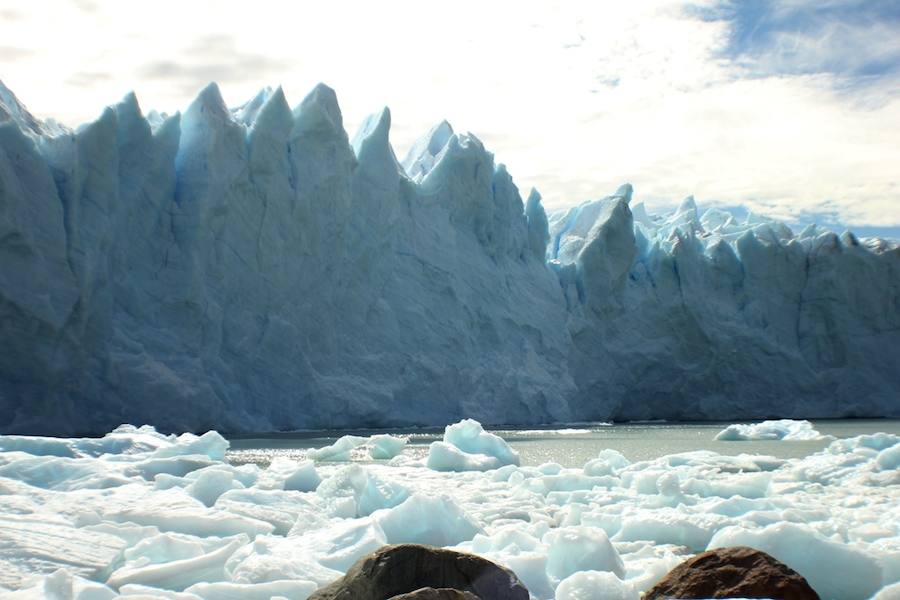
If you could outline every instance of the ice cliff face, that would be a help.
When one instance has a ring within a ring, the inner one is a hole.
[[[332,89],[319,85],[292,111],[280,89],[263,91],[245,106],[229,110],[215,85],[207,87],[181,116],[143,115],[133,94],[75,132],[37,119],[0,83],[0,389],[0,431],[63,433],[106,431],[122,422],[152,423],[165,429],[247,431],[291,428],[442,424],[470,416],[491,423],[532,423],[597,419],[900,416],[900,248],[809,229],[795,236],[783,225],[752,217],[738,224],[730,214],[711,209],[700,216],[691,198],[667,219],[647,215],[626,185],[611,196],[547,217],[535,191],[524,204],[509,174],[473,135],[456,134],[446,122],[435,127],[399,162],[389,142],[390,114],[387,108],[369,118],[350,142]]]

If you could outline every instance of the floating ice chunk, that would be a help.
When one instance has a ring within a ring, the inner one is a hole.
[[[107,583],[114,588],[133,583],[177,591],[181,591],[194,583],[223,581],[226,577],[224,569],[226,562],[237,549],[249,543],[249,539],[245,534],[232,539],[222,547],[198,556],[156,564],[150,564],[142,566],[125,566],[112,573]]]
[[[323,461],[346,462],[351,460],[351,452],[356,448],[364,444],[368,441],[367,437],[349,435],[345,435],[338,439],[334,444],[318,449],[313,449],[308,452],[309,457],[316,461]]]
[[[552,530],[544,536],[542,542],[549,546],[547,565],[547,574],[558,582],[579,571],[610,571],[623,578],[625,574],[624,563],[603,529],[587,527],[566,527]]]
[[[322,481],[316,470],[312,460],[298,462],[282,456],[276,456],[262,475],[258,487],[265,489],[281,489],[305,492],[314,491]]]
[[[245,584],[225,582],[213,583],[198,583],[185,590],[206,600],[266,600],[277,597],[289,598],[293,600],[304,600],[316,590],[318,586],[314,582],[302,580],[280,580],[270,582],[254,584]]]
[[[710,541],[708,549],[740,545],[749,546],[768,553],[805,577],[812,587],[824,598],[839,598],[843,600],[864,600],[870,598],[882,585],[882,569],[877,559],[869,553],[846,544],[830,540],[805,525],[789,523],[777,523],[760,529],[749,529],[738,526],[727,527],[717,532]]]
[[[497,457],[481,454],[464,452],[455,446],[444,442],[433,442],[430,446],[426,465],[431,469],[438,471],[486,471],[499,468],[503,465]]]
[[[197,558],[222,547],[231,542],[233,538],[200,538],[183,534],[169,533],[158,533],[142,540],[124,551],[125,567],[137,567],[174,561]]]
[[[539,472],[545,475],[558,475],[563,471],[563,467],[559,464],[554,462],[544,463],[538,466],[537,469]]]
[[[171,489],[177,487],[186,488],[190,483],[190,481],[183,477],[179,477],[165,473],[159,473],[154,478],[154,488],[162,491]]]
[[[455,548],[460,551],[476,553],[513,570],[528,589],[534,598],[553,598],[553,584],[547,576],[547,547],[535,534],[541,537],[547,532],[547,526],[529,527],[527,532],[520,523],[516,525],[502,527],[490,535],[477,534],[472,541],[460,544]]]
[[[880,451],[876,460],[876,464],[879,470],[886,471],[900,469],[900,444],[898,444]]]
[[[37,456],[52,456],[73,458],[78,456],[72,447],[72,440],[57,438],[34,436],[19,436],[9,435],[7,436],[0,436],[0,451],[5,452],[13,452],[17,451]]]
[[[228,568],[237,582],[256,583],[281,579],[302,579],[322,584],[337,578],[337,573],[345,571],[362,557],[385,545],[386,537],[381,527],[370,518],[338,520],[327,527],[286,538],[259,538],[250,546],[244,548],[231,559]]]
[[[256,485],[262,471],[258,465],[254,464],[247,464],[236,466],[228,464],[220,464],[217,468],[227,470],[232,473],[234,479],[242,484],[246,487],[250,487]]]
[[[382,460],[392,459],[403,451],[407,443],[407,439],[385,434],[383,435],[375,435],[369,438],[369,451],[370,455],[373,459]]]
[[[313,557],[324,567],[342,572],[348,569],[361,558],[387,544],[386,536],[380,525],[371,518],[341,520],[327,527],[298,536],[291,536],[280,547],[279,553]]]
[[[155,492],[147,501],[126,509],[111,511],[104,517],[121,523],[130,522],[140,525],[155,526],[161,531],[171,531],[200,536],[228,536],[244,533],[251,537],[260,534],[271,533],[274,528],[270,523],[238,515],[216,508],[206,508],[203,504],[184,493],[181,489],[175,489]]]
[[[63,567],[74,574],[88,578],[95,578],[114,563],[126,545],[122,539],[106,534],[73,527],[60,519],[55,522],[49,515],[8,515],[0,515],[0,587],[19,588],[30,575],[52,573]]]
[[[801,420],[782,419],[780,420],[770,420],[754,424],[736,424],[730,425],[716,435],[715,440],[720,441],[778,440],[793,441],[806,441],[827,439],[831,436],[825,436],[818,432],[809,421]]]
[[[189,455],[204,455],[215,461],[223,461],[230,443],[216,431],[209,431],[200,436],[189,433],[185,433],[179,436],[171,445],[162,447],[154,452],[154,457],[161,458]]]
[[[203,600],[200,596],[186,592],[178,592],[137,584],[127,584],[118,589],[120,597],[126,597],[130,600],[157,600],[161,599],[174,600]]]
[[[499,552],[486,553],[485,557],[512,570],[522,582],[534,598],[547,599],[553,598],[553,584],[546,572],[547,557],[544,548],[540,551],[521,551],[515,547]]]
[[[188,455],[184,456],[166,457],[160,458],[154,457],[131,464],[125,470],[125,474],[130,476],[137,475],[151,481],[159,474],[165,474],[179,477],[183,477],[189,473],[208,467],[218,465],[216,461],[210,459],[205,455]]]
[[[207,507],[213,506],[222,494],[232,489],[244,489],[244,485],[240,482],[235,480],[233,474],[226,470],[211,468],[189,474],[188,478],[192,480],[185,489],[189,494],[203,503]]]
[[[569,471],[553,475],[545,475],[524,480],[521,484],[524,488],[539,494],[547,495],[553,492],[569,492],[581,490],[590,490],[596,487],[612,487],[621,484],[619,478],[608,476],[593,477],[584,475],[580,472],[573,472]]]
[[[657,479],[656,484],[657,490],[660,495],[673,497],[680,496],[681,492],[681,483],[677,473],[671,472],[670,473],[666,473]]]
[[[881,432],[869,435],[863,435],[845,439],[840,439],[832,442],[826,450],[830,454],[856,454],[862,451],[873,451],[876,453],[900,444],[900,436]]]
[[[590,460],[584,467],[584,474],[593,476],[614,475],[631,464],[620,452],[610,449],[603,449],[597,458]]]
[[[76,576],[64,569],[59,569],[53,573],[41,578],[36,582],[27,587],[14,592],[3,593],[0,589],[0,597],[4,600],[95,600],[110,600],[117,597],[114,591],[105,585]]]
[[[626,517],[622,522],[621,528],[613,538],[617,541],[634,541],[643,540],[652,541],[658,544],[672,544],[685,546],[695,552],[703,551],[716,531],[729,524],[729,519],[721,515],[713,514],[699,514],[687,512],[674,508],[665,507],[649,512],[641,512],[633,516]]]
[[[629,470],[622,474],[622,483],[624,487],[629,487],[639,494],[652,495],[658,493],[657,480],[668,473],[665,470],[653,467],[646,467],[648,468]]]
[[[283,482],[283,489],[287,491],[297,491],[304,492],[315,491],[322,480],[316,471],[311,461],[305,461],[298,464],[296,469],[289,473],[285,478]]]
[[[385,532],[388,543],[415,543],[442,546],[454,545],[472,539],[477,533],[485,533],[476,520],[465,512],[455,501],[445,496],[438,497],[419,494],[414,494],[397,507],[377,512],[372,516]]]
[[[504,465],[509,464],[518,465],[520,460],[518,453],[509,446],[501,437],[485,431],[479,422],[471,419],[465,419],[457,423],[446,427],[444,434],[444,442],[451,444],[465,452],[475,454],[483,454],[496,457]]]
[[[54,456],[74,458],[97,457],[105,454],[120,455],[134,455],[152,452],[160,448],[168,447],[175,443],[176,437],[160,434],[151,426],[135,427],[131,425],[122,425],[100,438],[73,438],[67,439],[33,436],[3,436],[0,440],[0,451],[20,451],[37,456]]]
[[[396,506],[406,500],[410,493],[406,487],[398,483],[384,480],[359,465],[350,465],[339,470],[321,483],[315,493],[326,502],[330,514],[337,517],[352,518],[368,515],[377,510]]]
[[[772,473],[738,473],[725,478],[693,477],[683,482],[681,486],[683,492],[710,498],[714,496],[725,498],[740,496],[753,499],[766,497],[768,495],[772,479]]]
[[[520,465],[519,455],[499,436],[485,431],[479,422],[471,419],[465,419],[457,423],[446,427],[442,442],[431,443],[427,465],[432,469],[453,471],[468,470],[487,470],[506,465]]]
[[[144,539],[152,537],[160,533],[158,529],[154,527],[141,526],[130,523],[116,523],[109,521],[104,521],[94,525],[87,525],[80,528],[81,530],[107,534],[120,538],[125,542],[127,547],[134,546]]]
[[[290,539],[263,536],[259,536],[250,544],[236,551],[226,564],[226,570],[234,583],[261,583],[288,580],[313,581],[319,587],[326,585],[339,578],[342,572],[321,565],[318,557],[302,551],[294,551],[295,543]]]
[[[482,534],[476,535],[471,542],[469,550],[478,553],[494,552],[514,548],[527,551],[535,551],[544,549],[541,539],[522,529],[518,526],[504,526],[490,535]]]
[[[32,486],[49,490],[65,491],[114,487],[130,483],[129,479],[101,462],[86,458],[70,458],[50,456],[35,456],[19,452],[7,454],[7,464],[0,464],[0,476],[21,481]]]
[[[577,572],[561,581],[556,589],[555,600],[638,600],[640,594],[628,583],[623,581],[614,573],[607,571],[586,570]]]
[[[216,503],[216,507],[225,510],[229,513],[248,517],[269,523],[274,527],[273,533],[277,535],[286,535],[293,530],[299,533],[307,530],[323,527],[327,524],[327,518],[320,505],[313,503],[306,494],[294,491],[276,490],[262,490],[253,488],[244,490],[232,490],[220,496]]]

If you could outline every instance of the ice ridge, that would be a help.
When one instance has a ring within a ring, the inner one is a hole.
[[[215,83],[204,89],[182,115],[144,114],[133,93],[76,131],[34,118],[10,90],[0,84],[0,330],[0,432],[71,434],[102,432],[125,422],[151,423],[162,429],[244,431],[318,427],[434,425],[471,417],[487,423],[519,424],[612,419],[723,419],[900,416],[900,331],[900,250],[895,243],[808,228],[796,235],[784,224],[751,214],[743,220],[713,207],[701,213],[692,197],[667,216],[650,215],[627,183],[612,195],[547,215],[536,190],[524,202],[511,176],[478,139],[441,121],[399,162],[390,143],[391,114],[386,107],[369,118],[350,142],[333,89],[320,84],[292,111],[281,89],[266,88],[237,109],[229,109]]]

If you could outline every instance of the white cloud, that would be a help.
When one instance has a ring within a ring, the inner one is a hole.
[[[45,0],[39,10],[0,0],[0,13],[16,10],[21,19],[0,21],[0,36],[5,47],[22,49],[21,57],[5,63],[2,78],[38,115],[75,123],[93,118],[106,105],[135,88],[144,107],[171,111],[185,108],[207,78],[218,78],[227,100],[238,105],[266,84],[283,84],[290,101],[297,103],[320,80],[336,88],[350,133],[366,114],[388,104],[394,113],[393,140],[400,156],[417,136],[444,117],[458,130],[473,130],[511,171],[521,187],[538,186],[549,206],[564,206],[609,193],[623,181],[635,183],[637,196],[655,206],[674,203],[693,192],[701,203],[743,204],[781,217],[832,210],[849,224],[900,225],[900,185],[894,163],[900,142],[900,101],[895,94],[878,94],[884,86],[898,86],[894,78],[864,89],[847,88],[833,75],[790,75],[743,78],[743,67],[720,56],[728,41],[728,22],[690,18],[677,3],[515,0],[442,2],[401,0],[389,4],[344,0],[321,3],[162,1],[150,3],[92,2],[92,11],[62,0]]]

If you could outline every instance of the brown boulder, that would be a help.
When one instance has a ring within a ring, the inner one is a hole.
[[[482,600],[471,593],[449,588],[441,588],[437,589],[430,587],[426,587],[415,591],[395,596],[388,600]]]
[[[422,588],[448,588],[460,592],[468,592],[480,599],[499,600],[529,600],[529,592],[513,572],[479,556],[426,546],[411,544],[404,544],[384,547],[362,558],[349,569],[344,577],[313,593],[308,600],[384,600],[412,592],[427,594]],[[446,596],[447,600],[463,600],[467,596]],[[436,599],[445,597],[424,595],[420,598]]]
[[[643,600],[662,600],[674,598],[684,599],[765,598],[775,600],[819,600],[819,596],[802,576],[768,554],[750,547],[732,547],[708,551],[697,555],[677,566],[643,596]]]

